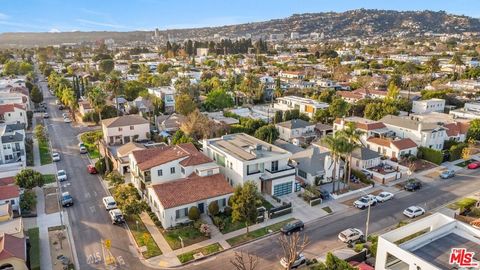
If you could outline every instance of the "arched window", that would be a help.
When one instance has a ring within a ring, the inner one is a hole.
[[[0,270],[14,270],[14,269],[13,265],[9,264],[4,264],[0,266]]]

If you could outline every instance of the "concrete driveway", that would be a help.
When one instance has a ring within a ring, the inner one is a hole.
[[[292,214],[294,218],[302,220],[303,222],[307,222],[327,215],[328,213],[321,208],[325,206],[323,203],[312,207],[300,197],[297,196],[302,192],[293,193],[280,197],[283,201],[288,202],[292,202],[293,210]]]

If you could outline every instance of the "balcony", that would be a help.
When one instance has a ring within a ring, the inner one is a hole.
[[[266,169],[265,170],[261,177],[262,180],[271,180],[278,179],[283,177],[295,175],[295,167],[293,167],[289,165],[287,165],[287,166],[278,170],[274,171],[273,171]]]

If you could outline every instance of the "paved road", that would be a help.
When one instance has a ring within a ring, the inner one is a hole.
[[[101,244],[101,239],[110,239],[112,243],[112,253],[121,264],[117,269],[140,269],[144,268],[140,262],[124,228],[116,225],[112,225],[100,199],[107,194],[97,176],[91,175],[86,172],[88,161],[87,156],[79,154],[77,136],[80,132],[80,128],[75,128],[70,124],[63,122],[62,111],[58,110],[55,104],[55,99],[49,92],[46,82],[39,82],[48,106],[50,118],[45,121],[54,151],[61,153],[61,161],[57,163],[58,169],[65,169],[68,174],[68,181],[62,183],[62,190],[70,192],[76,203],[71,207],[66,209],[68,216],[79,264],[81,270],[88,269],[106,269]]]
[[[102,251],[100,243],[100,239],[112,239],[112,254],[124,262],[118,269],[149,269],[140,262],[129,240],[127,232],[123,227],[111,225],[108,216],[101,203],[101,198],[107,194],[97,177],[86,173],[87,158],[79,154],[76,137],[80,130],[62,122],[62,111],[57,111],[53,98],[48,91],[45,83],[41,83],[51,118],[47,122],[53,147],[57,151],[61,153],[63,159],[58,164],[58,169],[66,169],[69,175],[69,179],[63,188],[72,194],[75,200],[75,205],[67,209],[79,263],[81,269],[104,269]],[[371,216],[370,232],[377,232],[394,225],[405,218],[401,213],[407,206],[416,205],[424,207],[427,211],[433,209],[457,198],[469,194],[478,189],[480,170],[466,174],[459,173],[454,179],[439,181],[427,185],[421,190],[415,193],[399,192],[394,200],[372,207]],[[351,210],[329,216],[311,224],[307,224],[305,232],[311,242],[305,252],[306,256],[310,258],[317,257],[327,251],[344,245],[337,240],[337,235],[341,230],[351,227],[355,227],[365,230],[366,212],[352,208]],[[281,251],[275,235],[226,252],[198,263],[188,265],[183,269],[232,269],[229,261],[233,256],[233,251],[238,250],[247,251],[260,257],[259,269],[280,269],[279,262]],[[95,257],[100,258],[99,262],[95,264]]]

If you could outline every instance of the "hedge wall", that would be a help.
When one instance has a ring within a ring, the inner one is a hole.
[[[466,143],[459,143],[461,144],[452,145],[449,150],[450,154],[450,158],[449,159],[450,161],[454,161],[462,158],[462,152],[464,148],[468,146]]]
[[[440,165],[441,164],[443,160],[443,156],[442,152],[434,149],[423,147],[419,147],[418,150],[418,157],[425,160],[429,161],[438,165]]]
[[[30,245],[29,255],[30,261],[30,269],[33,270],[40,270],[40,251],[39,232],[39,228],[37,227],[28,230],[28,233]]]

